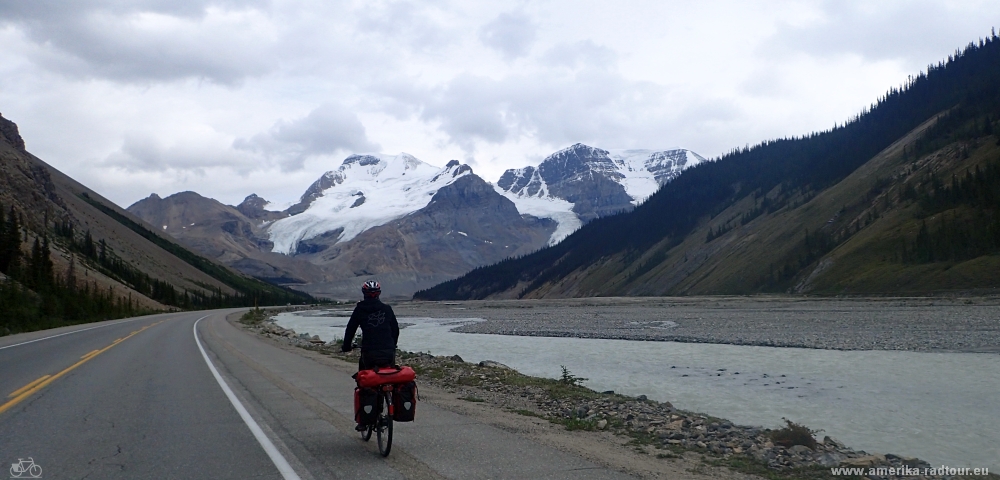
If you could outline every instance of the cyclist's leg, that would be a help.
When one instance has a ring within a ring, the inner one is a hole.
[[[395,362],[395,349],[377,350],[367,350],[363,349],[360,356],[359,365],[359,369],[371,369],[377,367],[392,366]]]

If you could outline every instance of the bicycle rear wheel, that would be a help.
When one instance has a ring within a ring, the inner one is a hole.
[[[380,453],[383,457],[387,457],[390,452],[392,443],[393,421],[390,412],[391,402],[391,391],[382,391],[380,397],[378,422],[376,427],[377,439]]]
[[[361,436],[362,440],[366,442],[369,441],[372,435],[374,430],[374,426],[370,425],[368,425],[365,429],[361,431]]]

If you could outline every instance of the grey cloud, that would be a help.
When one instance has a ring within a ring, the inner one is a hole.
[[[131,172],[155,172],[180,171],[203,174],[206,168],[221,167],[228,167],[245,174],[255,167],[252,163],[247,162],[222,145],[197,139],[189,139],[189,141],[171,146],[167,146],[148,135],[139,132],[126,135],[121,148],[107,157],[102,163],[108,166],[116,167]]]
[[[770,68],[760,68],[747,76],[740,86],[743,92],[753,96],[760,97],[780,98],[783,93],[788,91],[788,80],[779,73]]]
[[[270,40],[259,31],[269,20],[243,3],[194,1],[184,2],[151,1],[135,2],[90,1],[86,2],[0,2],[0,25],[12,25],[24,31],[28,38],[43,48],[47,54],[36,60],[46,68],[76,76],[89,76],[129,82],[199,78],[222,84],[234,84],[249,76],[262,75],[273,68]]]
[[[820,4],[823,20],[802,26],[780,25],[775,35],[759,49],[774,56],[787,55],[789,51],[798,51],[821,56],[848,54],[856,54],[871,60],[902,59],[912,68],[923,68],[931,60],[952,52],[939,49],[942,44],[960,47],[974,38],[988,36],[991,27],[1000,21],[1000,13],[991,2],[943,3],[926,0],[902,2],[898,1],[872,2],[860,0],[826,0]]]
[[[267,131],[248,138],[241,138],[234,141],[233,147],[239,150],[258,152],[269,158],[277,160],[284,170],[294,170],[302,168],[306,158],[344,151],[355,153],[377,151],[380,147],[368,139],[363,125],[354,113],[333,104],[325,104],[318,107],[302,118],[290,121],[279,120]]]
[[[55,0],[39,0],[28,2],[0,2],[0,15],[8,21],[32,22],[57,21],[88,15],[97,12],[116,12],[120,14],[147,12],[189,17],[201,17],[208,5],[221,3],[201,0],[189,1],[150,0],[139,0],[128,2],[109,0],[82,0],[70,2],[66,2]],[[226,2],[231,4],[236,2]]]
[[[480,139],[496,143],[500,143],[507,139],[512,127],[505,119],[510,112],[509,103],[502,91],[505,86],[498,82],[485,78],[468,75],[463,75],[456,78],[444,89],[433,95],[421,114],[425,120],[441,122],[440,128],[446,132],[452,140],[468,151],[474,149],[474,142]]]
[[[550,48],[541,58],[546,64],[577,68],[585,67],[604,68],[611,68],[617,64],[618,56],[613,50],[596,44],[590,40],[586,40],[570,44],[560,44]]]
[[[521,13],[503,13],[492,21],[481,28],[479,37],[483,44],[499,52],[508,60],[524,56],[528,53],[537,36],[537,25],[528,17]]]
[[[421,115],[423,120],[438,123],[453,143],[470,152],[478,140],[499,144],[515,136],[530,135],[545,143],[558,145],[580,141],[598,142],[607,139],[617,138],[616,143],[631,143],[630,138],[648,130],[647,119],[640,116],[663,103],[663,89],[648,83],[629,81],[617,74],[598,69],[586,69],[571,75],[513,76],[498,80],[468,75],[457,77],[445,88],[429,94]]]
[[[394,1],[381,3],[368,3],[359,13],[357,28],[358,34],[374,37],[382,47],[397,46],[409,51],[423,51],[453,43],[455,38],[449,27],[441,22],[434,13],[434,6],[421,3],[405,1]]]

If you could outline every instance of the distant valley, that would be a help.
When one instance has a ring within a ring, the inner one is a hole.
[[[302,303],[314,301],[308,295],[282,288],[232,270],[185,248],[170,237],[144,225],[142,221],[31,154],[15,123],[0,116],[0,313],[0,335],[166,310]]]

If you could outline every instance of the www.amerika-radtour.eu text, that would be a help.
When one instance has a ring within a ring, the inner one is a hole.
[[[932,476],[936,475],[947,476],[985,476],[989,475],[989,468],[950,467],[943,465],[939,467],[918,468],[906,466],[894,467],[847,467],[831,468],[831,474],[836,475],[867,476]]]

